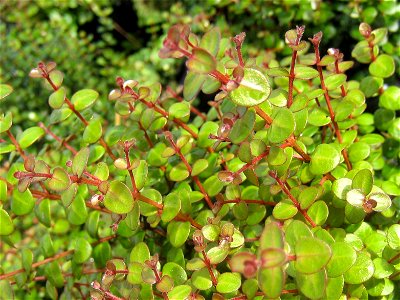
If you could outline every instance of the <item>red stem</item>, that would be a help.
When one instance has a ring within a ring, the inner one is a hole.
[[[296,199],[290,192],[288,188],[287,188],[285,184],[287,182],[283,182],[277,175],[277,174],[271,171],[270,170],[269,175],[275,179],[281,188],[284,193],[286,194],[296,207],[302,214],[305,218],[311,225],[312,227],[316,227],[317,226],[313,220],[310,217],[305,210],[302,209],[299,202]]]
[[[25,153],[20,146],[18,142],[15,138],[11,131],[9,130],[6,131],[10,139],[12,143],[13,143],[17,150],[20,154],[24,161],[25,159],[26,161],[26,157]]]
[[[324,92],[324,95],[330,116],[332,124],[333,124],[335,130],[335,134],[338,139],[339,143],[342,144],[343,142],[340,130],[338,125],[336,121],[335,120],[335,116],[331,103],[330,97],[328,93],[328,91],[325,85],[324,78],[322,70],[322,66],[319,65],[320,61],[319,42],[313,42],[315,52],[317,69],[318,70],[321,83],[321,87]],[[342,154],[346,164],[348,170],[351,170],[352,168],[351,164],[348,157],[347,150],[343,148],[342,153]]]
[[[218,282],[215,276],[209,259],[205,251],[204,250],[201,252],[204,258],[204,260],[203,260],[207,267],[208,271],[210,275],[213,286],[217,286]]]
[[[183,154],[182,154],[181,150],[176,144],[172,138],[172,136],[169,132],[167,135],[166,133],[166,138],[174,149],[175,151],[181,159],[181,160],[185,165],[190,175],[192,173],[192,169],[190,165]],[[197,176],[192,176],[193,180],[199,188],[203,195],[210,209],[214,208],[213,207],[212,201],[204,188],[201,182]]]

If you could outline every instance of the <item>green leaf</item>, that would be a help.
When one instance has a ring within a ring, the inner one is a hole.
[[[90,236],[95,238],[98,236],[98,232],[100,216],[100,212],[98,211],[92,211],[89,215],[86,225],[87,230],[90,235]]]
[[[69,175],[66,171],[66,170],[60,167],[56,167],[53,171],[52,176],[47,183],[50,189],[59,192],[65,191],[70,186],[71,182]]]
[[[286,254],[283,249],[273,248],[267,248],[261,252],[261,257],[260,255],[261,261],[261,267],[264,268],[270,268],[274,267],[281,266],[285,263],[287,258]]]
[[[321,225],[325,224],[329,214],[329,212],[327,204],[323,201],[316,201],[315,203],[311,205],[307,212],[310,218],[314,221],[316,225]]]
[[[369,98],[373,96],[378,93],[379,89],[383,86],[383,79],[381,78],[369,76],[367,76],[363,78],[360,83],[360,88],[363,93],[364,93],[366,98]]]
[[[314,107],[309,114],[308,123],[314,126],[323,126],[329,124],[331,121],[328,111],[320,107]]]
[[[228,273],[224,273],[219,276],[218,277],[218,283],[216,287],[217,291],[220,293],[226,294],[227,293],[231,293],[236,291],[240,288],[241,284],[241,278],[239,273],[232,273],[226,272]]]
[[[272,268],[260,268],[257,275],[258,283],[260,288],[264,293],[266,297],[271,298],[278,298],[281,294],[284,286],[285,280],[285,275],[281,267],[276,267]]]
[[[17,140],[20,145],[21,148],[24,149],[28,147],[41,138],[45,135],[45,131],[42,127],[34,126],[36,127],[31,127],[25,130],[22,134],[18,136]]]
[[[356,261],[357,255],[353,247],[345,242],[336,242],[331,245],[332,255],[331,259],[326,267],[328,276],[331,277],[337,277],[344,274]]]
[[[22,265],[26,272],[28,273],[30,272],[32,268],[33,256],[33,252],[28,248],[23,248],[21,252],[21,255]]]
[[[181,208],[181,201],[178,195],[178,198],[175,193],[170,193],[164,198],[163,205],[163,209],[161,217],[162,221],[167,222],[169,222],[174,219],[179,212]]]
[[[106,266],[107,261],[111,259],[111,247],[109,243],[107,241],[96,246],[95,247],[93,250],[93,258],[97,267],[102,267],[102,268]]]
[[[327,173],[331,171],[339,164],[340,160],[340,154],[336,148],[328,144],[319,144],[311,156],[310,170],[313,174],[317,175],[321,175]]]
[[[64,87],[60,87],[59,89],[51,94],[48,101],[51,108],[52,107],[54,109],[60,109],[64,103],[64,101],[66,94],[66,90]]]
[[[221,36],[220,29],[217,27],[213,27],[213,28],[206,32],[202,38],[200,42],[200,47],[209,51],[211,55],[216,56],[218,53],[220,44]]]
[[[65,208],[69,207],[75,197],[77,192],[78,185],[75,181],[75,183],[72,183],[61,195],[61,200]]]
[[[72,172],[80,178],[87,165],[90,152],[89,148],[87,147],[83,148],[74,156],[72,163]]]
[[[99,95],[97,91],[90,89],[82,89],[74,94],[71,98],[71,101],[77,111],[81,111],[93,105],[98,98]]]
[[[40,222],[41,223],[45,225],[46,227],[50,227],[51,225],[51,218],[50,205],[50,201],[49,199],[45,199],[41,201],[40,204],[35,206],[35,214]]]
[[[2,100],[10,94],[11,94],[13,90],[12,86],[5,84],[0,84],[0,100]]]
[[[140,162],[137,168],[133,170],[133,174],[135,179],[135,183],[138,190],[140,191],[145,185],[147,181],[148,175],[148,166],[146,161],[144,160],[140,160]]]
[[[372,172],[368,169],[362,169],[355,175],[352,181],[352,186],[350,186],[354,189],[359,189],[364,195],[368,195],[371,192],[373,184],[373,176]]]
[[[300,207],[305,210],[307,209],[319,198],[321,191],[320,189],[314,186],[310,186],[312,187],[308,187],[301,191],[299,197],[298,195],[298,200],[300,204]]]
[[[285,68],[280,67],[276,67],[274,68],[270,68],[266,70],[268,76],[275,77],[289,77],[289,73],[287,69]]]
[[[225,259],[229,253],[230,247],[229,249],[229,245],[219,245],[215,247],[214,247],[207,251],[207,256],[209,259],[211,264],[215,265],[220,263],[225,260]]]
[[[51,283],[53,285],[56,287],[60,288],[64,286],[64,278],[62,274],[60,265],[59,265],[58,261],[53,261],[49,263],[47,263],[45,269],[45,273],[47,278]]]
[[[313,68],[309,67],[300,66],[296,66],[295,69],[295,78],[298,79],[305,80],[312,79],[319,76],[319,75],[318,71]]]
[[[67,210],[68,221],[72,224],[75,225],[80,225],[86,222],[86,221],[88,214],[84,199],[79,193],[74,199],[73,201]]]
[[[332,254],[329,246],[324,242],[318,239],[310,237],[306,237],[298,240],[295,246],[296,259],[295,263],[295,267],[297,271],[305,274],[310,274],[315,273],[321,270],[327,264],[330,259]]]
[[[161,292],[164,293],[166,293],[173,289],[174,284],[174,282],[173,280],[170,276],[166,275],[163,275],[161,279],[156,285],[156,289]]]
[[[274,208],[272,213],[274,217],[275,218],[279,220],[285,220],[289,219],[293,217],[297,214],[298,210],[289,199],[281,201],[274,207]]]
[[[379,192],[374,192],[376,193],[372,193],[368,196],[368,200],[372,200],[376,202],[376,206],[372,209],[375,211],[379,212],[383,211],[387,209],[391,206],[392,202],[390,197],[387,194]]]
[[[198,270],[193,273],[191,277],[191,281],[194,287],[200,290],[206,290],[210,288],[211,288],[212,284],[211,278],[207,268],[203,268],[199,270]]]
[[[395,65],[394,60],[391,55],[384,54],[380,54],[376,59],[376,60],[371,63],[369,67],[369,71],[371,75],[382,78],[386,78],[391,76],[393,75],[395,70]]]
[[[168,298],[171,299],[187,299],[189,296],[191,292],[191,287],[188,285],[182,285],[174,287],[171,291],[168,292]]]
[[[271,146],[270,149],[269,154],[267,157],[268,163],[273,166],[278,166],[282,165],[287,161],[287,157],[283,149],[277,146]]]
[[[267,99],[271,92],[271,88],[268,80],[263,73],[255,69],[245,68],[244,71],[244,76],[241,81],[239,87],[233,90],[230,94],[232,101],[238,105],[244,106],[248,107],[257,105],[262,103]]]
[[[390,247],[395,250],[400,250],[400,225],[398,224],[394,224],[390,226],[387,232],[387,239],[389,247]]]
[[[208,224],[204,226],[203,226],[201,230],[205,238],[209,241],[214,241],[218,240],[220,233],[220,228],[218,225],[212,224]]]
[[[324,295],[327,283],[327,278],[325,270],[321,270],[315,273],[311,274],[296,273],[296,282],[298,287],[302,294],[308,298],[313,300],[322,298]]]
[[[172,168],[169,173],[169,178],[173,181],[178,181],[176,182],[182,181],[189,177],[190,174],[185,165],[183,162],[180,162],[180,163],[173,167]]]
[[[182,246],[186,241],[189,235],[190,231],[190,222],[182,222],[172,221],[168,224],[167,229],[168,237],[171,244],[173,246],[177,248]]]
[[[337,276],[339,277],[332,278],[328,277],[327,280],[326,290],[325,292],[326,296],[326,299],[340,299],[340,297],[343,291],[344,285],[344,281],[343,276]]]
[[[344,74],[334,74],[329,76],[324,79],[326,88],[331,91],[336,89],[345,83],[346,81],[347,76]]]
[[[340,178],[336,180],[335,180],[332,185],[332,190],[333,192],[338,198],[343,200],[346,199],[346,196],[348,192],[352,189],[352,180],[348,178]]]
[[[400,110],[400,101],[397,100],[400,99],[400,87],[394,86],[389,86],[383,93],[379,98],[379,106],[380,106],[387,109],[395,111],[396,110]]]
[[[174,285],[177,286],[181,285],[186,282],[187,278],[187,275],[185,271],[181,266],[174,262],[168,262],[163,266],[162,270],[162,274],[170,276],[173,280],[174,281]]]
[[[252,132],[254,127],[255,121],[255,112],[252,110],[248,110],[240,119],[236,121],[231,130],[229,134],[229,138],[233,144],[239,144],[247,138]]]
[[[24,215],[30,213],[33,209],[35,204],[35,200],[32,195],[29,189],[28,189],[22,193],[17,190],[19,189],[14,189],[13,191],[11,203],[11,208],[12,212],[19,216]]]
[[[196,160],[192,167],[192,171],[191,175],[193,176],[197,176],[198,175],[206,169],[207,169],[209,164],[207,160],[205,159],[199,159],[197,160]]]
[[[146,243],[142,242],[140,242],[135,245],[130,254],[130,262],[137,262],[143,264],[145,261],[150,259],[150,251]]]
[[[360,252],[359,252],[356,260],[354,264],[344,273],[344,277],[345,283],[352,284],[360,284],[367,281],[367,280],[371,278],[374,272],[374,266],[369,254],[364,251]]]
[[[348,149],[349,160],[352,162],[356,162],[365,160],[370,154],[370,152],[371,150],[369,145],[363,142],[356,142],[351,145],[350,146]]]
[[[5,116],[1,113],[0,116],[0,133],[7,132],[5,131],[9,130],[12,125],[12,114],[11,112],[7,112]]]
[[[206,180],[203,184],[204,188],[209,196],[212,197],[216,196],[223,188],[223,186],[219,180],[218,181],[217,175],[213,175],[207,179]]]
[[[73,257],[73,261],[79,264],[81,264],[88,260],[90,258],[92,251],[92,247],[88,241],[84,238],[79,238],[75,240],[75,244],[74,249],[75,249]]]
[[[9,215],[8,214],[5,210],[0,208],[0,217],[1,221],[0,232],[0,236],[6,235],[10,235],[14,230],[14,226],[12,221]]]
[[[268,140],[272,143],[280,143],[285,140],[294,132],[295,128],[295,121],[293,113],[289,109],[285,108],[278,108],[274,110],[273,121],[271,125],[268,129]]]
[[[169,107],[169,116],[173,119],[175,118],[185,120],[183,121],[187,121],[190,115],[190,103],[186,101],[181,102],[175,103]]]
[[[214,57],[206,50],[201,48],[195,48],[192,50],[192,54],[189,58],[186,63],[187,68],[191,71],[200,74],[206,74],[211,72],[215,70],[216,68],[216,61]]]
[[[388,261],[382,258],[378,257],[373,260],[374,268],[374,273],[373,277],[380,279],[388,277],[394,273],[396,271],[395,270],[394,266],[387,262]]]
[[[131,192],[127,186],[123,183],[117,180],[113,180],[110,184],[106,194],[103,201],[106,208],[117,214],[125,214],[132,210],[134,202]]]
[[[188,101],[192,101],[197,95],[202,88],[203,85],[206,80],[207,76],[207,75],[198,74],[193,71],[189,71],[186,76],[184,81],[183,94],[184,98]]]
[[[269,248],[283,248],[284,244],[283,236],[283,232],[277,222],[271,222],[266,224],[260,238],[260,248],[261,250]]]
[[[83,140],[87,143],[92,144],[96,142],[100,139],[102,135],[102,131],[101,120],[97,118],[98,119],[91,120],[88,125],[85,129],[83,135]]]

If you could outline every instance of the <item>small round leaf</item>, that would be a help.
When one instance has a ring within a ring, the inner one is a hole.
[[[245,68],[244,71],[244,76],[241,81],[239,87],[231,92],[230,94],[232,101],[238,105],[245,106],[254,106],[259,104],[263,102],[267,99],[271,92],[271,88],[268,80],[263,73],[255,69]]]

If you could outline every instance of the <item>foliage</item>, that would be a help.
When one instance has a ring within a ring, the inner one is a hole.
[[[87,85],[82,88],[67,88],[55,62],[40,63],[29,72],[30,78],[39,78],[50,91],[47,96],[51,114],[46,121],[22,130],[18,127],[11,112],[0,115],[1,153],[4,162],[0,179],[0,208],[2,245],[0,281],[0,295],[5,298],[42,297],[69,299],[78,298],[109,299],[335,299],[379,297],[385,299],[399,298],[400,260],[400,186],[399,161],[400,149],[399,86],[389,84],[393,79],[398,58],[387,50],[388,30],[361,23],[359,27],[360,39],[352,51],[353,57],[369,75],[358,81],[358,72],[346,75],[353,65],[337,48],[322,48],[323,32],[318,32],[308,39],[303,38],[305,27],[300,26],[285,32],[284,58],[280,59],[266,51],[243,51],[246,39],[244,32],[232,37],[222,34],[218,27],[213,27],[201,36],[192,32],[189,26],[180,23],[169,28],[159,53],[160,58],[184,59],[187,69],[181,93],[173,88],[118,77],[108,97],[115,110],[115,119],[96,110],[104,95]],[[0,84],[0,101],[5,104],[19,86]],[[210,108],[205,114],[194,105],[202,93],[210,96]],[[375,98],[380,106],[373,113],[365,110]]]

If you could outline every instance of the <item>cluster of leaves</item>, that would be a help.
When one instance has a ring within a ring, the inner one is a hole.
[[[323,35],[320,31],[307,41],[303,40],[304,26],[285,32],[285,40],[291,55],[278,61],[266,53],[248,57],[241,52],[246,33],[224,38],[216,26],[199,38],[187,25],[176,25],[170,28],[159,53],[161,58],[185,58],[188,71],[184,80],[182,96],[171,88],[163,90],[161,84],[146,84],[117,77],[115,89],[108,94],[118,116],[114,127],[92,109],[100,97],[97,91],[85,88],[70,94],[63,84],[63,75],[53,62],[41,63],[29,73],[32,78],[41,78],[52,91],[47,100],[53,110],[48,125],[40,123],[23,131],[14,131],[12,112],[0,116],[1,156],[7,158],[0,180],[2,255],[0,292],[4,298],[19,297],[29,291],[33,297],[73,298],[90,296],[94,299],[276,299],[335,299],[379,297],[394,299],[399,296],[400,262],[400,231],[399,116],[399,87],[383,85],[395,73],[395,62],[392,56],[380,52],[380,44],[386,41],[387,31],[383,28],[373,29],[363,22],[358,29],[365,40],[358,43],[352,54],[357,61],[369,64],[370,75],[360,82],[348,79],[345,72],[353,66],[338,49],[331,49],[321,57],[320,44]],[[192,104],[200,92],[214,96],[207,114],[200,112]],[[366,113],[367,100],[378,96],[380,108],[373,114]],[[11,85],[0,85],[1,100],[13,92]],[[61,136],[56,132],[58,127],[68,128],[68,134]]]
[[[59,3],[44,1],[6,1],[0,4],[1,13],[0,38],[0,77],[2,82],[12,82],[20,88],[7,99],[12,106],[16,122],[24,129],[43,119],[49,112],[41,104],[46,95],[47,91],[29,82],[25,75],[37,61],[37,57],[50,61],[54,60],[64,67],[66,86],[81,89],[87,86],[95,86],[100,90],[107,90],[113,85],[112,79],[116,74],[128,78],[134,78],[144,84],[159,82],[170,85],[175,88],[182,78],[182,70],[174,60],[160,60],[157,55],[157,50],[162,41],[160,34],[165,34],[172,25],[177,23],[190,24],[194,32],[204,32],[209,30],[212,24],[217,24],[227,36],[240,31],[246,31],[249,35],[246,46],[255,55],[266,47],[271,55],[279,55],[288,51],[281,37],[287,29],[297,23],[305,24],[310,32],[316,32],[322,27],[324,38],[323,43],[332,47],[350,49],[347,28],[352,27],[351,35],[355,38],[361,37],[355,26],[361,21],[367,22],[376,27],[387,27],[392,33],[397,31],[399,14],[395,1],[382,1],[377,5],[372,1],[321,2],[317,1],[245,1],[234,2],[230,0],[218,1],[210,0],[200,4],[192,1],[121,1],[86,1],[70,0]],[[123,24],[115,16],[124,13],[127,7],[139,18],[137,24]],[[392,34],[389,41],[384,44],[386,53],[394,54],[400,35]],[[137,30],[148,33],[147,40],[140,40],[136,34]],[[98,102],[96,110],[110,109],[105,102]],[[36,95],[35,99],[29,98],[32,93]],[[18,101],[21,99],[30,99],[30,101]]]

